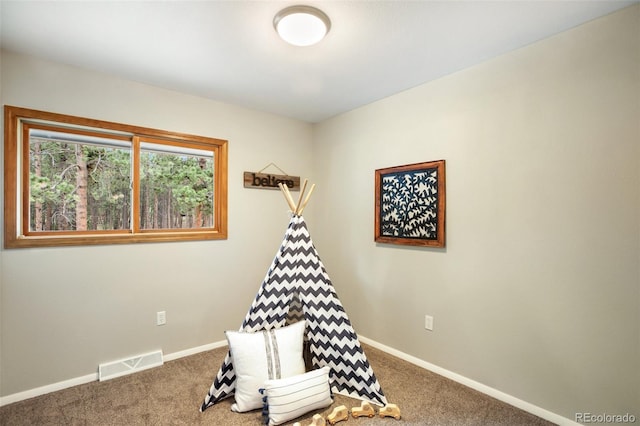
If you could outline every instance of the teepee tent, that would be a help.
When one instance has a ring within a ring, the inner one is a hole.
[[[333,392],[383,405],[388,403],[384,395],[320,258],[313,244],[302,214],[314,186],[306,197],[305,202],[301,203],[306,185],[305,181],[297,206],[293,201],[286,187],[280,186],[293,213],[281,245],[241,326],[240,331],[251,332],[274,329],[300,321],[306,321],[305,337],[308,343],[312,368],[330,367],[330,387]],[[234,394],[236,377],[230,353],[228,353],[200,409],[201,411]]]

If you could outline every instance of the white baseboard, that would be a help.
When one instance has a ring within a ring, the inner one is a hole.
[[[410,355],[365,337],[359,336],[360,341],[413,364],[428,370],[492,397],[530,413],[544,419],[562,426],[582,426],[576,422],[488,386]],[[0,397],[0,407],[6,405],[52,392],[98,380],[98,373],[87,375],[21,392],[4,397]],[[228,341],[224,340],[165,355],[164,360],[169,361],[222,347],[227,345]]]
[[[9,395],[4,397],[0,397],[0,407],[6,405],[28,399],[49,393],[84,384],[98,380],[98,372],[91,374],[63,381],[29,390]]]
[[[98,372],[63,381],[10,395],[4,397],[0,397],[0,407],[13,403],[75,386],[84,384],[98,380]],[[164,356],[164,362],[169,361],[225,346],[227,345],[227,341],[225,340],[169,354]]]
[[[561,426],[583,426],[574,421],[549,411],[493,388],[448,370],[392,348],[360,335],[358,337],[361,342],[369,345],[418,366],[459,383],[506,403]]]
[[[165,355],[164,358],[165,361],[170,361],[184,357],[211,350],[219,348],[227,345],[227,340],[216,342],[188,349],[170,354]]]

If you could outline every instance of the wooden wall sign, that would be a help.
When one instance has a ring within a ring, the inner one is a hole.
[[[244,172],[244,188],[250,188],[263,189],[280,190],[279,185],[281,183],[287,186],[288,190],[299,191],[300,189],[300,176],[295,176],[268,174],[253,172]]]

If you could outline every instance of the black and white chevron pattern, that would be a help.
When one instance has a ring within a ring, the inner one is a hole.
[[[284,240],[239,330],[251,332],[276,328],[302,320],[306,321],[306,337],[310,349],[312,366],[317,369],[326,366],[331,367],[330,384],[333,392],[383,405],[388,403],[384,395],[327,273],[313,244],[303,217],[293,215],[286,232]],[[202,411],[234,393],[235,385],[235,374],[230,355],[228,353],[200,409]]]

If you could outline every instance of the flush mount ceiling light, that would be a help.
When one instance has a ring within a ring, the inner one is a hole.
[[[319,9],[309,6],[298,5],[285,8],[278,13],[274,18],[273,24],[276,31],[282,39],[291,44],[297,46],[309,46],[317,43],[322,40],[329,31],[331,26],[330,18]]]

